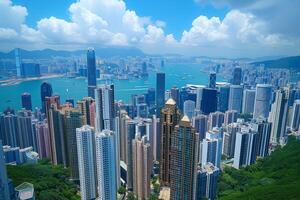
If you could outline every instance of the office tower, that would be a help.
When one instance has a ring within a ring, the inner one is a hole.
[[[17,147],[18,146],[17,139],[19,131],[18,129],[17,120],[17,116],[13,114],[8,112],[8,113],[5,114],[5,113],[0,114],[0,141],[1,139],[4,145],[8,145],[13,147]]]
[[[244,91],[243,96],[242,113],[247,113],[249,114],[254,112],[255,93],[255,90],[247,89],[245,90]]]
[[[218,112],[210,113],[209,116],[209,130],[211,130],[216,127],[218,127],[216,128],[222,127],[222,126],[224,122],[224,117],[225,117],[224,113],[217,111]]]
[[[299,86],[296,88],[290,90],[289,101],[289,106],[293,106],[293,104],[295,100],[299,100],[300,98],[300,79],[298,83]]]
[[[183,87],[182,87],[179,93],[179,103],[176,102],[176,103],[179,107],[180,110],[183,110],[184,104],[185,101],[190,100],[195,102],[195,103],[197,102],[198,90],[198,88],[201,86],[195,85],[187,85]]]
[[[79,180],[78,159],[77,153],[76,134],[76,129],[82,127],[83,123],[83,120],[81,112],[77,109],[73,108],[67,108],[69,109],[65,110],[64,117],[64,134],[66,135],[66,139],[68,156],[68,165],[70,168],[70,179],[74,181],[78,181]]]
[[[209,162],[213,164],[215,166],[220,167],[222,153],[223,133],[222,129],[218,128],[214,128],[214,129],[209,131],[206,133],[206,137],[202,142],[202,153],[201,151],[202,157],[201,155],[202,162],[201,160],[202,165],[206,165]]]
[[[95,91],[96,114],[96,121],[95,123],[97,132],[98,131],[102,131],[103,129],[114,130],[115,111],[114,98],[114,85],[105,84],[97,87]]]
[[[119,131],[120,149],[120,160],[124,161],[125,163],[126,155],[126,126],[126,122],[130,120],[130,118],[125,110],[120,110],[119,113]]]
[[[51,97],[52,95],[52,87],[50,83],[44,82],[41,85],[41,98],[42,112],[44,113],[46,112],[45,105],[45,98],[47,97]]]
[[[148,108],[147,104],[143,103],[144,104],[138,104],[137,107],[137,112],[136,116],[139,118],[147,118],[148,116]]]
[[[218,111],[223,112],[227,111],[228,109],[229,98],[230,90],[230,86],[228,85],[223,85],[219,87],[218,88]]]
[[[233,167],[237,169],[254,163],[256,159],[258,147],[258,135],[256,131],[251,130],[249,126],[243,126],[240,131],[236,133],[236,139],[234,157]]]
[[[149,113],[151,114],[155,114],[155,103],[156,105],[155,98],[155,88],[149,88],[146,95],[146,102],[149,108]]]
[[[293,131],[297,131],[299,129],[300,123],[300,100],[295,100],[293,107],[292,115],[292,119],[291,122],[290,127]]]
[[[160,116],[162,107],[164,106],[165,100],[165,73],[157,73],[156,76],[156,114],[159,118]]]
[[[190,118],[188,119],[192,119],[194,117],[195,111],[195,102],[190,100],[188,100],[184,102],[184,107],[183,112],[184,110],[184,115],[186,115]]]
[[[165,93],[164,97],[166,98],[163,100],[167,101],[170,97],[171,99],[171,91],[170,90],[166,90]]]
[[[32,110],[32,108],[31,95],[28,93],[24,93],[21,95],[22,107],[23,108],[25,108],[27,110]]]
[[[199,135],[191,125],[190,119],[185,115],[175,127],[174,132],[171,133],[171,144],[170,175],[170,186],[171,194],[170,192],[171,199],[176,200],[174,199],[180,200],[182,199],[191,200],[195,199],[195,193],[196,175],[198,155],[198,151]]]
[[[207,130],[208,130],[208,117],[205,115],[200,114],[193,118],[193,127],[195,127],[197,133],[199,133],[199,140],[200,142],[205,138]]]
[[[231,85],[230,87],[229,102],[228,106],[228,110],[235,110],[239,113],[241,113],[242,106],[243,94],[243,86],[237,85]]]
[[[237,111],[233,110],[229,110],[225,112],[225,114],[224,125],[226,126],[231,123],[233,123],[237,121],[238,115]]]
[[[161,111],[161,142],[160,153],[161,151],[160,158],[160,181],[162,186],[169,186],[170,182],[170,172],[171,142],[171,134],[173,133],[174,129],[177,124],[179,120],[180,114],[178,109],[177,108],[176,103],[173,99],[169,99],[166,103],[164,108]]]
[[[117,168],[116,159],[116,140],[113,131],[107,130],[106,129],[101,132],[97,132],[95,137],[96,141],[96,154],[97,176],[97,180],[99,200],[115,200],[117,197],[117,176],[116,172]]]
[[[240,130],[240,124],[238,123],[231,123],[226,126],[227,131],[224,134],[223,152],[223,154],[224,154],[230,158],[234,157],[235,148],[236,136],[237,132],[241,131]]]
[[[134,107],[140,104],[146,103],[146,96],[143,94],[136,94],[132,95],[132,104]]]
[[[48,125],[47,122],[43,121],[44,122],[38,122],[36,126],[37,142],[37,151],[41,159],[46,158],[50,158],[50,145]]]
[[[35,77],[39,77],[41,76],[40,69],[40,65],[36,63],[22,63],[21,66],[21,76],[22,78]]]
[[[212,89],[216,88],[216,73],[215,72],[211,72],[210,74],[209,83],[209,88],[214,88]]]
[[[96,104],[94,100],[89,107],[90,115],[90,125],[93,127],[95,127],[95,123],[96,111]]]
[[[6,168],[4,161],[4,157],[3,150],[2,142],[0,139],[0,199],[2,200],[6,200],[10,199],[9,189],[8,184],[8,180]]]
[[[95,90],[97,82],[96,79],[96,64],[95,51],[92,49],[88,49],[87,54],[87,70],[88,88],[88,96],[94,98],[95,98]]]
[[[266,119],[262,118],[258,118],[251,123],[251,127],[258,135],[258,142],[257,156],[262,157],[266,157],[269,153],[269,148],[271,132],[271,123],[269,123]]]
[[[256,89],[255,102],[254,106],[254,110],[253,117],[254,119],[259,117],[268,118],[269,114],[270,107],[272,99],[272,87],[271,85],[263,84],[257,84]]]
[[[155,116],[157,115],[153,115],[152,117],[152,121],[153,137],[153,143],[152,147],[153,153],[153,160],[159,162],[160,160],[160,152],[161,138],[161,134],[160,119]]]
[[[206,115],[212,112],[215,112],[217,108],[217,90],[215,89],[207,88],[203,88],[202,91],[201,104],[200,108],[203,114],[207,114]]]
[[[81,100],[77,101],[77,106],[81,113],[82,114],[83,122],[84,125],[91,125],[91,121],[94,119],[91,118],[91,114],[90,109],[91,105],[94,101],[94,99],[90,97],[85,97]]]
[[[133,191],[138,199],[148,199],[150,198],[151,190],[150,186],[151,180],[152,164],[153,160],[152,151],[150,144],[147,140],[146,136],[141,137],[137,134],[135,139],[132,143],[133,165]]]
[[[239,67],[235,67],[233,73],[233,77],[232,84],[235,85],[240,85],[242,82],[242,69]]]
[[[16,194],[16,199],[21,200],[35,200],[35,195],[34,188],[33,184],[26,182],[25,182],[21,184],[15,188]]]
[[[179,89],[175,86],[171,88],[171,98],[175,101],[178,106],[179,103],[179,97],[180,99],[179,94]]]
[[[271,110],[268,121],[272,123],[271,139],[271,143],[278,143],[283,140],[286,136],[286,128],[288,109],[288,100],[289,96],[288,92],[288,88],[283,88],[275,92],[277,93],[276,94],[275,101],[272,105]]]
[[[220,174],[220,169],[216,167],[212,164],[210,163],[208,163],[202,167],[199,167],[197,171],[196,193],[196,200],[209,199],[213,200],[214,199],[216,198],[217,194],[217,190],[218,178]]]
[[[15,50],[15,55],[16,69],[16,74],[19,79],[21,76],[21,63],[20,50],[21,49],[17,48]]]
[[[97,196],[96,187],[97,189],[96,178],[96,169],[94,143],[95,143],[95,138],[94,129],[87,125],[85,125],[80,128],[76,128],[76,140],[77,146],[78,164],[80,184],[81,198],[84,200],[88,200],[95,199]]]

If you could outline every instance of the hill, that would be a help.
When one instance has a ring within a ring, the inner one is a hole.
[[[286,199],[284,200],[300,199],[300,193],[299,187],[300,183],[300,141],[295,139],[294,137],[290,137],[287,145],[282,148],[275,150],[272,155],[264,159],[259,160],[256,164],[237,170],[233,168],[225,168],[225,170],[220,177],[218,191],[218,199],[223,200],[245,199],[258,200],[268,199],[277,200]]]
[[[42,59],[56,57],[66,57],[79,56],[86,55],[86,50],[67,51],[63,50],[44,49],[42,50],[35,50],[29,51],[31,50],[20,49],[20,52],[21,58],[26,59]],[[125,56],[141,56],[145,55],[141,50],[136,48],[130,47],[103,47],[99,48],[99,47],[94,50],[96,51],[95,52],[97,57],[102,57]],[[14,50],[11,50],[11,51],[7,53],[3,52],[0,52],[0,58],[13,59],[15,58],[15,54]]]
[[[250,63],[256,65],[260,65],[262,64],[266,66],[264,67],[273,68],[287,68],[293,71],[300,71],[300,56],[294,56],[290,57],[286,57],[274,60],[269,60],[256,62]]]
[[[33,184],[35,192],[36,198],[40,200],[48,200],[52,199],[61,200],[68,200],[66,199],[75,200],[79,200],[80,196],[77,194],[77,190],[76,185],[69,181],[69,173],[68,169],[66,169],[60,166],[53,166],[48,163],[44,161],[40,161],[40,163],[35,165],[33,164],[28,164],[15,166],[9,165],[7,167],[8,175],[12,180],[15,187],[19,185],[24,182],[28,182]]]

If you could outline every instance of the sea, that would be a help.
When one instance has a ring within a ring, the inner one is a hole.
[[[66,99],[74,99],[75,102],[87,96],[87,82],[86,78],[79,78],[58,77],[52,78],[37,80],[24,81],[14,85],[4,85],[0,86],[0,112],[9,107],[15,110],[21,109],[21,93],[27,92],[31,94],[33,108],[37,107],[41,107],[40,89],[40,85],[45,81],[49,82],[52,86],[53,94],[60,94],[61,102],[65,102]],[[204,71],[204,66],[200,64],[167,64],[158,70],[166,73],[166,90],[170,89],[174,86],[180,88],[188,84],[207,85],[209,80],[209,74]],[[115,99],[126,103],[130,103],[132,94],[142,94],[147,92],[148,88],[155,88],[156,78],[156,72],[150,72],[148,77],[143,79],[115,80],[110,81],[110,83],[114,83],[115,87]],[[218,75],[217,77],[217,81],[226,81],[223,77]],[[106,82],[98,79],[97,84],[105,83]]]

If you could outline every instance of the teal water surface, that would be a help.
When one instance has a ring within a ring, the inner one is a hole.
[[[0,86],[0,112],[4,110],[5,108],[10,107],[14,109],[21,109],[21,99],[20,95],[25,92],[29,92],[31,94],[33,107],[41,107],[40,92],[40,84],[45,81],[51,83],[54,94],[59,94],[62,102],[70,98],[75,100],[75,101],[80,99],[87,95],[87,83],[86,79],[64,78],[48,78],[50,79],[26,81],[16,85]],[[202,67],[200,64],[169,64],[160,70],[166,73],[166,89],[169,89],[174,86],[181,87],[187,84],[207,84],[209,79],[208,74],[201,71]],[[131,96],[133,94],[145,93],[149,87],[155,87],[155,72],[149,74],[149,78],[145,79],[123,80],[114,80],[115,88],[115,96],[116,100],[121,100],[125,102],[130,102]],[[223,81],[223,77],[218,77],[218,81]],[[104,82],[98,81],[98,85]]]

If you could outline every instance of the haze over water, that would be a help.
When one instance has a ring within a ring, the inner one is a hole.
[[[61,103],[70,98],[75,100],[75,102],[87,95],[87,82],[85,78],[78,79],[72,78],[51,78],[40,80],[26,81],[16,85],[0,86],[0,112],[1,112],[8,107],[10,107],[16,110],[21,108],[21,99],[20,95],[25,92],[29,92],[31,94],[33,107],[41,107],[40,92],[40,84],[45,81],[51,83],[53,89],[53,93],[61,96]],[[208,75],[202,71],[203,65],[197,64],[167,64],[160,70],[166,73],[166,90],[174,86],[181,87],[187,84],[201,84],[205,85],[208,84]],[[115,88],[115,100],[121,100],[127,103],[131,102],[131,95],[145,93],[147,89],[152,87],[155,88],[156,78],[155,72],[150,72],[148,79],[119,80],[114,80]],[[224,78],[217,76],[218,81],[224,81]],[[98,81],[98,84],[104,83],[106,81]]]

